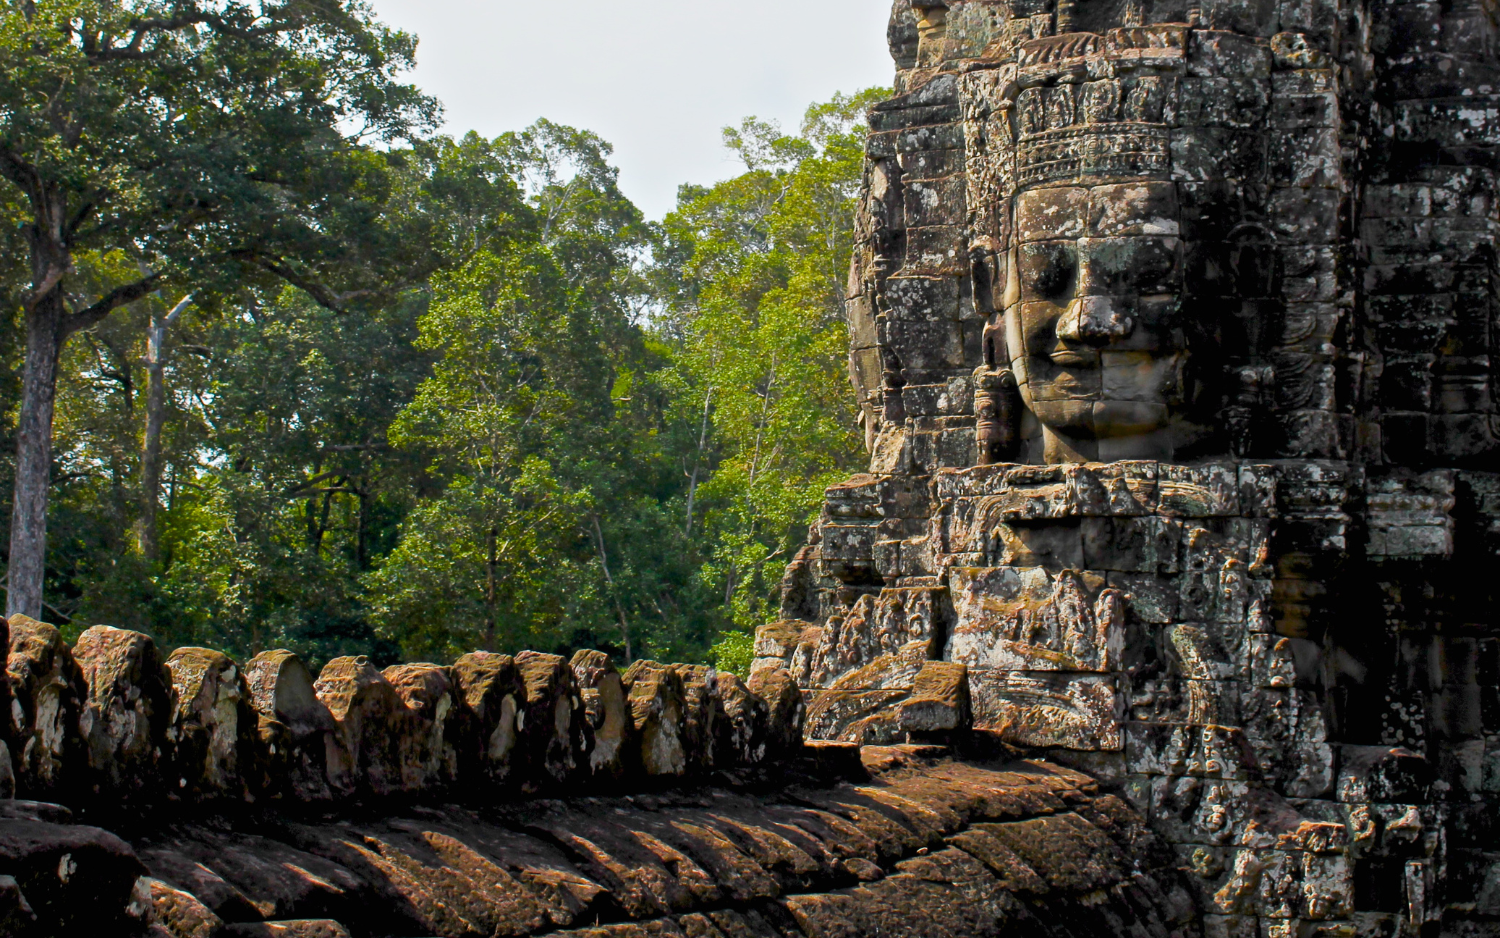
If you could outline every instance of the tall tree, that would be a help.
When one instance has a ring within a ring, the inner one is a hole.
[[[140,471],[141,499],[139,537],[141,553],[150,564],[159,560],[160,547],[158,521],[160,506],[162,440],[167,405],[166,366],[169,352],[168,339],[171,330],[193,299],[189,293],[170,309],[160,312],[153,310],[147,327],[146,348],[144,363],[147,373],[147,396]]]
[[[388,191],[385,157],[360,146],[367,139],[397,140],[435,120],[437,106],[395,77],[413,64],[414,38],[378,25],[359,0],[293,0],[241,3],[224,0],[27,0],[0,9],[0,177],[15,189],[3,198],[20,203],[31,281],[22,304],[26,337],[18,424],[6,611],[41,615],[52,433],[59,361],[68,338],[173,281],[200,285],[217,277],[276,276],[300,285],[328,306],[338,306],[375,288],[377,259],[406,258],[422,243],[374,223]],[[122,250],[133,257],[136,272],[84,294],[75,281],[81,253]]]
[[[687,511],[701,512],[706,544],[702,576],[713,584],[735,627],[738,653],[748,651],[748,632],[764,621],[783,566],[803,540],[827,487],[859,464],[863,451],[854,429],[857,410],[846,379],[845,284],[852,245],[852,216],[863,164],[863,113],[889,92],[873,89],[809,107],[799,133],[785,133],[776,124],[751,118],[724,132],[726,145],[742,160],[746,172],[711,187],[683,187],[677,209],[665,219],[653,275],[663,307],[654,324],[680,376],[679,418],[704,427],[685,472],[690,481]],[[700,481],[704,458],[713,462],[713,473]]]
[[[470,647],[553,647],[568,642],[570,631],[585,630],[628,654],[639,650],[630,590],[634,575],[622,544],[618,481],[632,437],[625,429],[635,396],[622,389],[621,376],[643,353],[642,333],[632,319],[633,261],[646,235],[639,212],[619,191],[607,144],[589,133],[543,121],[523,132],[504,135],[489,146],[510,168],[527,198],[516,214],[515,237],[493,242],[458,268],[433,279],[433,306],[422,319],[419,343],[442,356],[393,429],[393,440],[429,454],[429,474],[442,491],[413,510],[399,545],[370,580],[372,611],[384,634],[400,642],[409,654],[442,654]]]

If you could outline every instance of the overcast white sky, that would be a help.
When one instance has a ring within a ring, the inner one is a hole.
[[[682,182],[708,183],[732,176],[739,168],[722,150],[719,128],[749,115],[777,119],[794,130],[806,105],[843,92],[889,83],[894,75],[884,36],[890,0],[575,0],[547,3],[506,0],[371,0],[382,20],[420,36],[419,66],[412,80],[445,104],[447,131],[456,135],[474,129],[489,137],[527,126],[539,117],[595,131],[614,145],[623,191],[653,219],[674,207],[676,188]]]

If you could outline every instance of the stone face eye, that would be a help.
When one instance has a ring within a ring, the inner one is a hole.
[[[1077,264],[1076,247],[1070,242],[1033,242],[1021,246],[1019,261],[1023,291],[1027,296],[1037,299],[1048,299],[1064,297],[1071,292],[1075,279]]]
[[[1178,273],[1179,267],[1176,239],[1150,237],[1124,237],[1086,241],[1086,267],[1085,292],[1101,292],[1117,296],[1135,296],[1174,292],[1180,288]]]

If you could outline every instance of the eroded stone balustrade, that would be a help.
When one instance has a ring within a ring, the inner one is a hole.
[[[706,667],[636,662],[621,674],[602,652],[581,651],[570,660],[541,652],[465,654],[450,666],[408,663],[379,670],[364,656],[335,658],[315,677],[296,655],[286,650],[265,651],[242,665],[211,649],[188,647],[163,655],[148,635],[101,625],[87,629],[70,649],[54,625],[15,615],[8,623],[9,658],[2,693],[7,724],[0,736],[0,788],[5,796],[66,804],[107,816],[138,806],[178,802],[230,805],[268,800],[310,804],[346,803],[351,799],[498,798],[695,778],[777,760],[801,746],[802,701],[790,681],[775,675],[747,684]]]

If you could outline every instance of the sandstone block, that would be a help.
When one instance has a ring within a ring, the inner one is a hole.
[[[1114,677],[1060,672],[1022,672],[970,668],[969,673],[975,728],[997,732],[1005,739],[1021,746],[1058,747],[1067,749],[1117,751],[1124,747],[1120,704]]]
[[[662,666],[655,662],[637,660],[627,671],[624,678],[635,736],[639,743],[639,763],[646,776],[681,776],[689,770],[689,759],[685,744],[686,702],[680,674],[676,669]]]
[[[348,775],[352,764],[332,714],[318,697],[312,674],[295,654],[283,648],[257,654],[244,669],[250,702],[256,712],[259,753],[264,764],[258,787],[266,792],[307,801],[327,800],[335,793],[351,792],[354,780]]]
[[[481,790],[511,781],[515,764],[515,748],[518,736],[518,720],[525,697],[526,689],[510,656],[484,652],[475,652],[460,657],[453,665],[453,676],[458,689],[458,698],[465,712],[465,724],[469,737],[460,750],[461,775],[467,785]]]
[[[621,780],[630,769],[631,745],[634,729],[623,679],[608,656],[599,651],[582,650],[574,654],[570,664],[584,703],[584,711],[590,727],[593,743],[588,762],[590,777],[601,780]]]
[[[721,672],[718,676],[719,694],[723,709],[723,719],[719,720],[715,743],[715,764],[720,768],[731,768],[760,764],[766,757],[770,715],[770,709],[767,702],[751,691],[737,675]]]
[[[191,797],[239,797],[245,794],[246,777],[241,763],[254,761],[257,722],[244,678],[233,661],[221,653],[203,648],[188,647],[175,650],[165,664],[171,675],[176,704],[167,736],[173,750],[168,783],[181,795]]]
[[[450,785],[458,780],[459,766],[458,750],[464,737],[463,710],[455,706],[457,691],[449,668],[431,663],[416,663],[392,666],[382,672],[411,712],[415,714],[427,731],[417,751],[421,763],[417,771],[426,780],[423,785],[439,784]]]
[[[314,686],[318,699],[325,704],[336,723],[346,763],[329,765],[330,780],[347,776],[361,793],[382,797],[419,789],[428,781],[421,756],[429,729],[407,706],[391,683],[376,669],[366,656],[348,656],[333,659],[325,666]]]
[[[884,655],[896,653],[909,644],[922,643],[929,649],[922,657],[935,657],[947,614],[946,591],[932,588],[885,588],[877,595],[868,593],[860,597],[845,615],[831,617],[813,654],[811,682],[814,686],[826,686],[841,675],[864,666]]]
[[[143,633],[97,625],[83,632],[72,651],[89,688],[79,719],[79,728],[87,746],[94,785],[119,797],[152,796],[164,787],[161,771],[173,709],[172,678],[159,657],[154,641]]]
[[[972,710],[966,665],[950,662],[927,662],[917,676],[910,697],[901,704],[898,722],[902,730],[908,733],[927,734],[944,734],[966,731],[972,726]]]
[[[1108,672],[1118,668],[1125,636],[1125,600],[1118,590],[1105,588],[1105,578],[1096,574],[1079,574],[1067,568],[1053,577],[1041,569],[1019,570],[1006,568],[958,568],[951,577],[957,620],[948,642],[947,658],[967,665],[1013,671],[1044,670]]]
[[[83,675],[57,627],[18,615],[10,617],[7,674],[10,688],[9,739],[15,743],[12,753],[17,791],[23,797],[63,800],[83,783],[82,773],[87,756],[77,727],[83,701],[89,691]]]
[[[519,750],[528,769],[525,784],[537,786],[568,782],[587,762],[592,746],[591,732],[573,674],[566,658],[526,650],[515,657],[515,665],[525,689],[525,701],[519,722]]]
[[[802,746],[806,707],[802,693],[788,672],[781,669],[769,669],[752,674],[748,687],[749,691],[766,702],[769,711],[767,735],[767,754],[769,758],[783,758],[795,754]]]
[[[691,771],[702,773],[714,770],[715,743],[719,732],[719,723],[725,719],[718,684],[719,675],[715,669],[700,665],[676,665],[684,691],[684,743]]]

